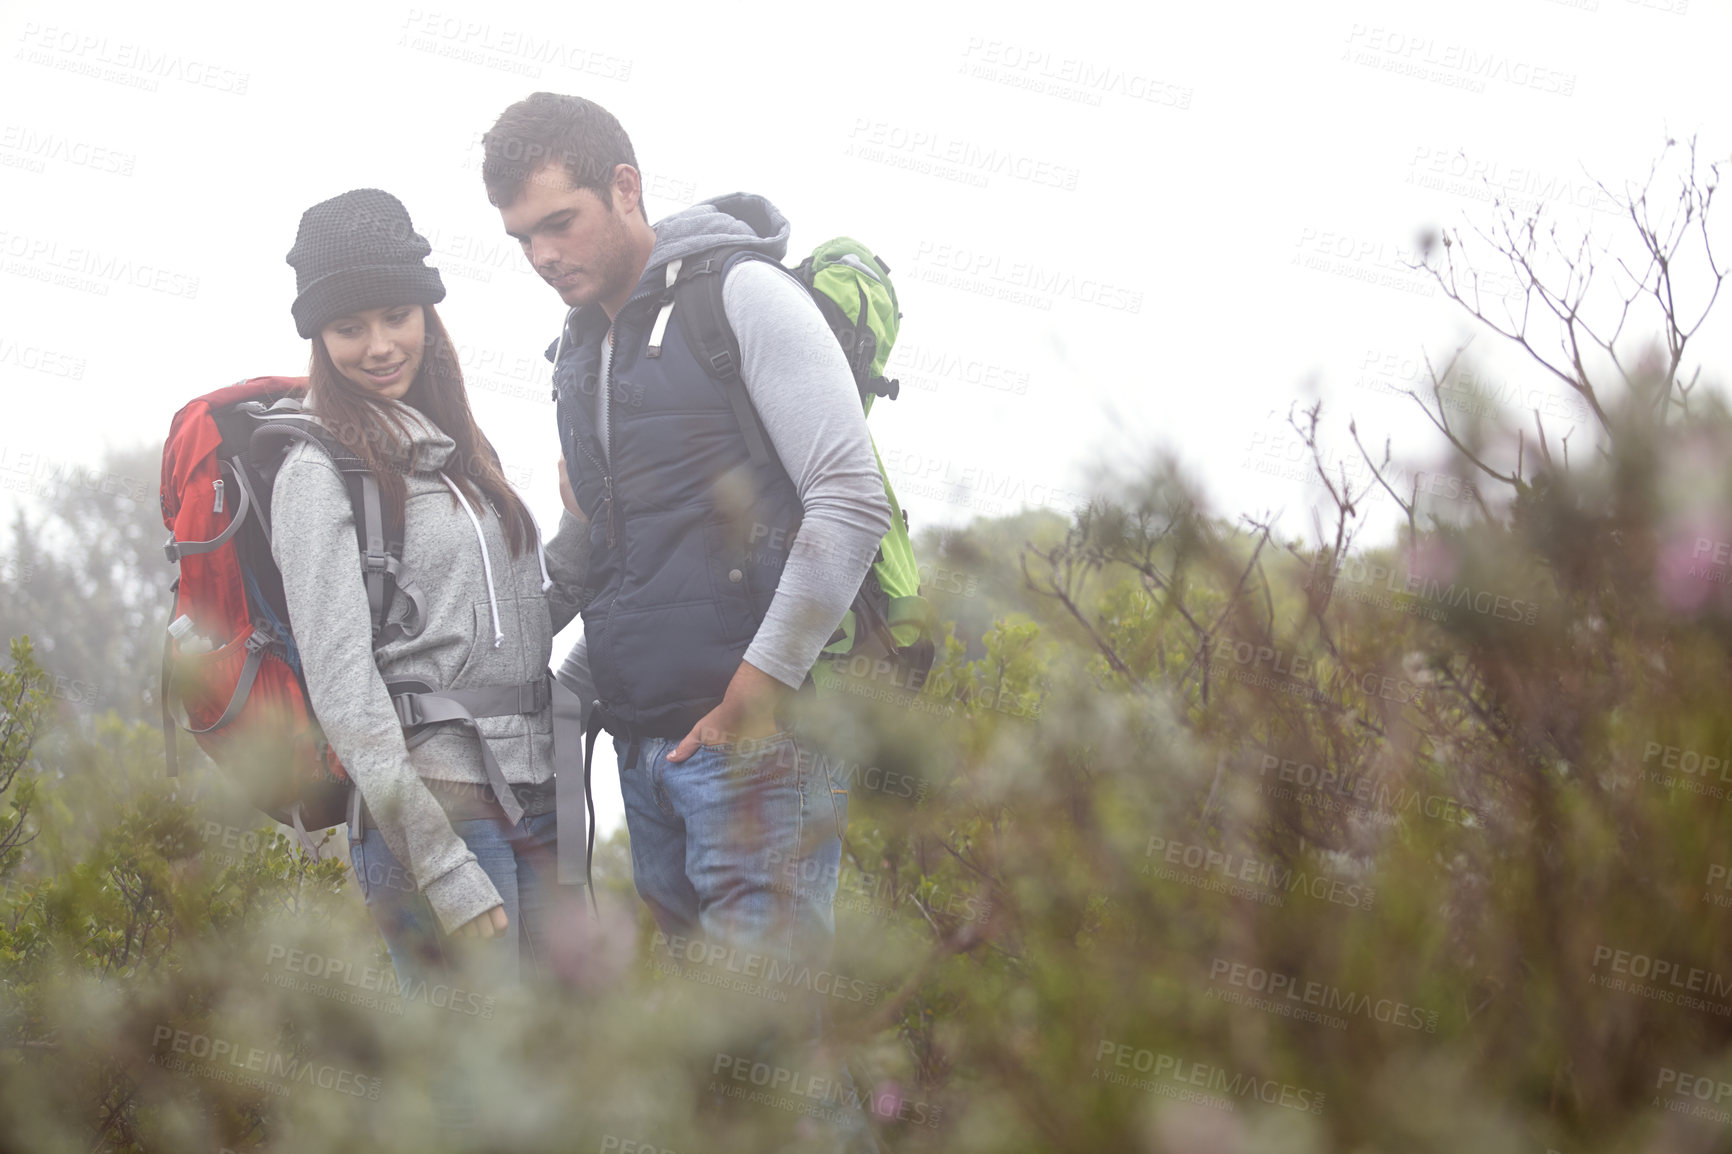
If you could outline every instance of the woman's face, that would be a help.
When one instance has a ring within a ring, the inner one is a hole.
[[[321,336],[337,372],[369,394],[390,399],[400,399],[413,383],[424,356],[425,316],[421,305],[401,305],[366,310],[334,319],[321,328]]]

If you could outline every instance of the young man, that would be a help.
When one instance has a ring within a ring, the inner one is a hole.
[[[538,92],[505,110],[484,139],[483,181],[508,233],[570,310],[560,338],[551,347],[561,445],[576,502],[591,524],[584,648],[597,711],[616,742],[637,889],[668,939],[702,937],[794,965],[827,968],[846,798],[787,726],[786,708],[847,611],[890,524],[890,512],[853,379],[840,346],[804,288],[769,261],[745,258],[727,267],[722,305],[739,347],[739,381],[727,386],[697,362],[669,290],[673,271],[724,246],[743,246],[778,261],[787,250],[788,223],[766,199],[744,194],[715,198],[650,225],[631,142],[612,114],[582,98]],[[755,465],[735,394],[741,383],[772,450],[768,462]]]

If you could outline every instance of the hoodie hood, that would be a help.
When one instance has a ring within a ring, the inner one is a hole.
[[[754,249],[780,261],[787,253],[790,227],[782,213],[766,197],[738,192],[711,198],[666,217],[654,224],[656,240],[643,274],[631,296],[660,291],[665,285],[665,267],[670,261],[726,245]],[[597,302],[568,313],[567,333],[578,334],[607,329],[606,313]],[[550,363],[557,360],[559,340],[549,344],[545,354]]]
[[[787,252],[790,227],[785,217],[766,198],[748,193],[733,193],[704,201],[665,218],[654,226],[657,238],[644,274],[634,294],[650,287],[661,287],[665,278],[661,271],[669,261],[723,245],[734,245],[751,248],[781,260]]]
[[[407,444],[386,447],[384,455],[388,464],[409,474],[421,474],[442,484],[462,510],[473,530],[480,553],[495,647],[502,645],[505,639],[501,624],[493,567],[485,533],[478,512],[444,470],[455,464],[462,464],[456,458],[454,441],[425,414],[398,400],[380,399],[376,403],[389,410],[388,421],[394,417],[407,434]],[[543,592],[551,587],[539,528],[536,524],[536,545]],[[417,591],[405,590],[415,603],[415,617],[421,617],[420,595]],[[303,407],[304,412],[317,419],[318,414],[310,403]]]
[[[388,411],[386,423],[401,425],[407,435],[407,442],[400,450],[394,447],[386,448],[385,457],[390,463],[411,473],[432,473],[444,469],[455,457],[455,443],[431,418],[401,401],[388,399],[374,401]],[[309,399],[304,408],[308,415],[318,419],[320,415]]]

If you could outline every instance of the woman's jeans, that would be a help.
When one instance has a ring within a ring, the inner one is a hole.
[[[496,988],[547,976],[549,917],[561,906],[557,870],[555,813],[526,817],[514,828],[502,817],[452,821],[452,828],[471,850],[501,896],[509,927],[503,936],[463,942],[465,961],[478,965]],[[430,990],[453,975],[452,940],[438,931],[435,915],[407,869],[399,863],[376,828],[367,828],[350,840],[351,861],[366,904],[382,934],[405,999],[436,1002]],[[424,982],[429,993],[419,993]]]
[[[471,850],[501,896],[508,923],[505,934],[489,939],[454,939],[440,932],[432,908],[375,827],[350,835],[351,862],[367,906],[385,940],[407,1014],[429,1014],[448,1029],[477,1028],[493,1019],[496,995],[509,987],[550,975],[549,919],[572,906],[559,900],[555,813],[525,817],[513,828],[504,817],[452,821],[452,828]],[[447,1051],[431,1081],[436,1123],[444,1131],[470,1133],[476,1127],[474,1082],[479,1073],[465,1070],[464,1061],[476,1048],[459,1046]]]

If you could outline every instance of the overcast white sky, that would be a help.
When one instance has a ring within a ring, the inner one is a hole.
[[[247,375],[304,373],[308,351],[289,319],[295,281],[284,259],[306,206],[352,187],[381,186],[404,200],[449,288],[441,313],[464,353],[476,415],[545,523],[556,514],[555,437],[543,350],[563,312],[555,295],[528,270],[481,191],[479,137],[505,105],[539,88],[581,94],[607,105],[629,130],[651,190],[651,218],[738,188],[769,196],[792,221],[795,254],[838,232],[864,239],[892,265],[903,305],[900,401],[874,406],[873,431],[916,527],[1043,503],[1068,507],[1098,463],[1136,464],[1164,445],[1180,454],[1220,513],[1281,511],[1283,528],[1304,534],[1318,488],[1267,473],[1289,461],[1288,404],[1322,395],[1331,446],[1348,450],[1346,419],[1420,469],[1438,462],[1436,435],[1388,386],[1411,384],[1422,353],[1444,359],[1470,329],[1459,310],[1401,267],[1422,227],[1488,219],[1477,172],[1566,220],[1614,229],[1585,172],[1617,186],[1644,173],[1667,136],[1699,135],[1704,158],[1732,157],[1724,87],[1732,8],[1726,0],[1492,0],[1154,5],[843,6],[308,3],[275,7],[3,2],[0,15],[0,361],[0,502],[57,462],[95,462],[103,444],[159,439],[184,400]],[[1564,414],[1555,386],[1485,336],[1475,344],[1497,389]],[[1725,379],[1729,324],[1703,337],[1704,377]]]

